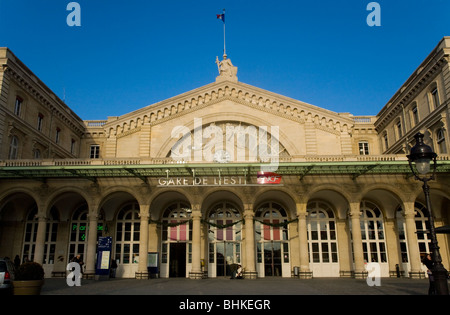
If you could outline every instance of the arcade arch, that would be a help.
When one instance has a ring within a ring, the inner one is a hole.
[[[171,190],[159,193],[154,197],[150,205],[149,252],[160,252],[160,277],[186,277],[191,269],[192,259],[192,206],[188,196],[179,191]]]

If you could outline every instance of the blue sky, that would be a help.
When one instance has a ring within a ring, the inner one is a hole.
[[[290,0],[269,1],[263,0],[195,0],[146,1],[142,0],[79,0],[81,11],[81,27],[69,27],[66,22],[68,0],[0,0],[0,46],[8,47],[50,88],[61,98],[84,120],[105,119],[109,116],[119,116],[213,82],[217,74],[216,57],[223,54],[223,23],[215,17],[226,7],[227,55],[238,68],[239,81],[337,112],[349,112],[355,115],[376,115],[444,36],[450,36],[450,0],[395,0],[377,1],[381,8],[381,26],[370,27],[366,24],[368,0],[352,0],[340,1],[322,0],[312,1]]]

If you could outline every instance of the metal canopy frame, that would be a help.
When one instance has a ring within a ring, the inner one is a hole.
[[[269,166],[269,164],[259,163],[231,163],[227,164],[207,163],[185,164],[157,164],[135,165],[87,165],[53,166],[0,166],[0,180],[23,179],[31,179],[45,182],[49,179],[74,178],[79,178],[96,182],[100,178],[129,177],[135,177],[141,179],[144,183],[148,183],[148,178],[163,177],[229,176],[256,176],[263,166]],[[401,174],[409,176],[411,172],[407,161],[372,161],[359,162],[319,162],[313,163],[299,162],[279,163],[276,173],[280,175],[286,175],[298,176],[301,181],[305,176],[320,175],[348,175],[355,179],[361,176],[371,174]],[[450,161],[438,161],[437,173],[450,173]]]

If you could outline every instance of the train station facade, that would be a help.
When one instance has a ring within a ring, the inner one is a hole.
[[[219,64],[219,74],[213,83],[118,117],[95,121],[83,121],[7,48],[0,48],[0,256],[19,257],[22,261],[33,260],[43,264],[48,276],[66,270],[67,263],[77,254],[81,254],[87,275],[95,272],[99,237],[108,236],[113,239],[111,258],[118,263],[117,277],[133,278],[148,273],[148,265],[157,264],[160,277],[189,277],[194,279],[229,276],[231,264],[241,264],[247,278],[278,276],[335,277],[364,276],[366,263],[377,263],[382,276],[387,277],[399,271],[405,277],[423,277],[425,269],[420,260],[429,251],[428,214],[421,185],[412,176],[406,156],[415,143],[414,135],[421,131],[438,156],[437,180],[430,182],[433,213],[437,227],[450,224],[450,161],[449,157],[450,37],[444,37],[398,91],[376,116],[356,116],[346,113],[337,113],[240,82],[237,69],[226,55]],[[449,235],[439,234],[438,239],[444,266],[448,269],[450,257]]]

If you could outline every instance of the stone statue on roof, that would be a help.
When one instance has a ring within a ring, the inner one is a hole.
[[[232,64],[230,59],[228,59],[226,54],[224,54],[222,62],[221,60],[220,62],[217,56],[216,59],[216,63],[218,67],[219,72],[219,76],[216,78],[216,82],[225,80],[237,82],[237,70],[239,69]]]

